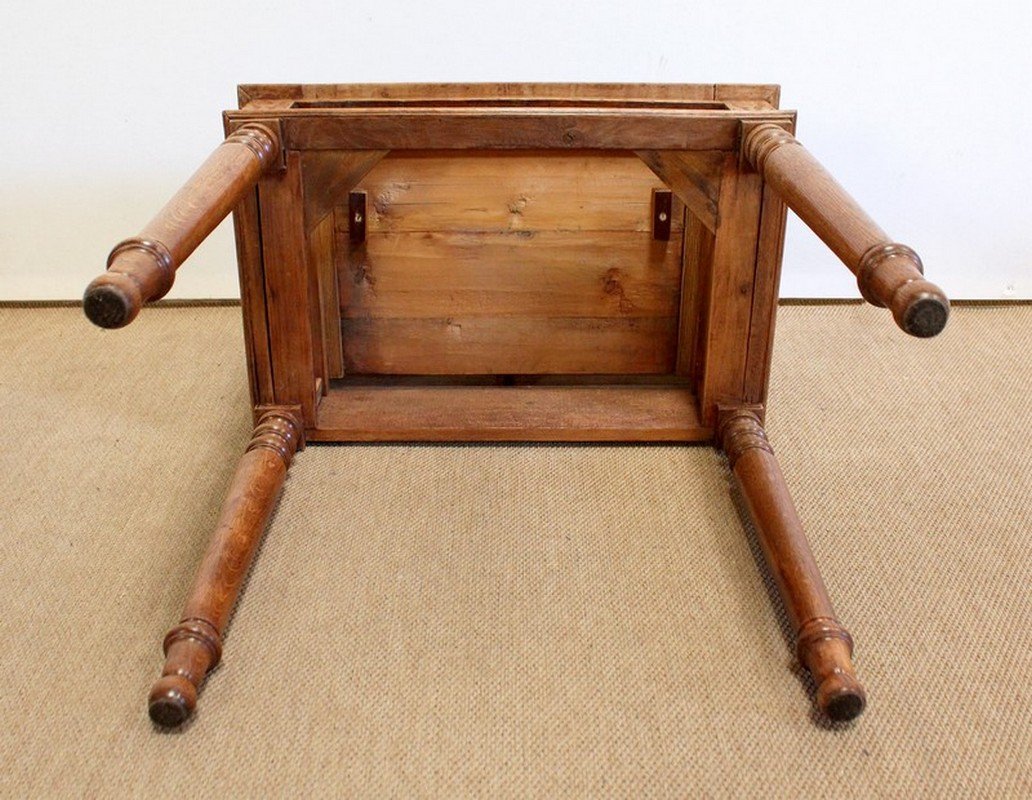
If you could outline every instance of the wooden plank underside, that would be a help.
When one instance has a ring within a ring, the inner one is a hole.
[[[662,179],[650,173],[636,158],[624,152],[495,152],[473,151],[463,154],[434,152],[394,153],[367,174],[358,187],[368,192],[367,233],[456,231],[473,232],[590,231],[652,232],[651,189],[664,187]],[[672,231],[680,230],[682,221],[674,208]]]
[[[676,356],[683,206],[675,203],[671,240],[657,240],[652,237],[651,194],[663,183],[632,154],[477,154],[386,157],[357,187],[367,192],[367,240],[342,251],[339,267],[344,372],[368,374],[644,374],[671,373]]]
[[[334,386],[320,405],[317,426],[306,433],[308,441],[431,441],[700,442],[712,439],[712,430],[700,424],[695,399],[690,391],[680,387],[652,386]]]
[[[598,374],[603,373],[660,375],[675,370],[677,318],[568,318],[521,316],[508,320],[453,315],[446,318],[417,319],[342,320],[345,373],[397,375],[455,375]]]
[[[521,315],[586,318],[675,317],[680,279],[679,248],[663,240],[653,240],[650,234],[599,232],[456,233],[452,232],[371,235],[364,248],[354,254],[342,274],[341,308],[344,319],[464,317],[472,315],[510,318]]]

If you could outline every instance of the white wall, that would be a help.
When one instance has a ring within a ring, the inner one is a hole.
[[[99,270],[112,243],[137,231],[221,138],[220,110],[235,105],[235,84],[247,82],[538,81],[777,82],[783,86],[782,105],[800,110],[798,135],[889,232],[923,254],[928,275],[956,298],[1032,298],[1032,147],[1032,5],[1026,2],[968,2],[920,0],[859,3],[688,2],[529,0],[466,2],[189,2],[7,3],[0,14],[0,110],[0,299],[76,298]],[[788,229],[783,296],[857,296],[852,277],[797,220]],[[227,221],[180,270],[173,297],[231,297],[237,292],[231,229]]]

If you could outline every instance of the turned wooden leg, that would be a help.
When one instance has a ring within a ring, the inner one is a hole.
[[[834,721],[855,719],[863,710],[866,702],[865,691],[856,676],[851,660],[853,644],[849,633],[837,620],[776,458],[757,415],[749,409],[738,409],[722,413],[720,439],[756,525],[761,546],[796,632],[798,657],[812,675],[817,686],[816,700],[821,711]]]
[[[256,185],[262,175],[279,165],[281,149],[277,126],[253,122],[243,124],[228,136],[181,189],[138,235],[120,242],[109,254],[106,272],[90,283],[83,297],[83,311],[91,321],[104,328],[120,328],[135,319],[143,304],[163,297],[172,288],[177,268]]]
[[[164,726],[180,725],[195,709],[198,688],[206,675],[219,661],[222,649],[221,636],[285,478],[302,432],[300,421],[289,409],[271,409],[262,414],[236,471],[222,508],[218,523],[186,603],[181,621],[164,638],[165,666],[149,695],[149,713],[154,722]]]

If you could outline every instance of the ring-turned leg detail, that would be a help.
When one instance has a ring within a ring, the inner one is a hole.
[[[164,640],[165,664],[162,675],[154,685],[149,696],[149,713],[155,723],[168,727],[179,725],[189,717],[196,705],[198,689],[205,676],[220,660],[222,649],[221,636],[285,478],[287,470],[299,444],[302,428],[298,417],[289,409],[271,409],[263,413],[237,469],[222,507],[219,520],[184,609],[183,619],[169,631]]]
[[[837,620],[779,465],[756,413],[748,408],[722,412],[720,424],[720,441],[742,490],[758,532],[759,541],[796,633],[798,658],[810,672],[817,687],[816,704],[826,716],[835,721],[845,721],[857,717],[866,705],[866,694],[855,673],[851,660],[853,645],[851,636]]]

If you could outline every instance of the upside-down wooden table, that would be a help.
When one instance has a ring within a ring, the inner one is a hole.
[[[112,328],[129,324],[143,304],[166,294],[181,263],[231,210],[234,216],[254,426],[181,620],[165,637],[166,665],[149,698],[150,715],[159,725],[178,725],[195,709],[198,687],[220,658],[222,633],[295,451],[307,441],[647,441],[711,443],[724,449],[755,521],[766,558],[796,631],[798,656],[815,678],[817,706],[834,721],[855,718],[865,706],[865,694],[851,664],[852,640],[837,620],[763,426],[786,210],[793,209],[855,274],[864,299],[889,309],[900,328],[920,338],[936,335],[945,325],[950,305],[941,290],[923,279],[919,256],[889,238],[794,138],[795,113],[778,109],[778,87],[763,85],[248,85],[239,88],[240,109],[224,113],[226,139],[138,236],[120,242],[84,295],[85,313],[97,325]]]

